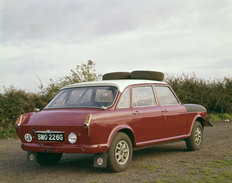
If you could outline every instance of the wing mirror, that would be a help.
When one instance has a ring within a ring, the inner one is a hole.
[[[35,108],[35,112],[39,112],[41,110],[39,108]]]

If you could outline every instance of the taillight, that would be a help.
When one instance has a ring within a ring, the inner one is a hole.
[[[90,115],[89,113],[85,120],[84,124],[84,128],[88,128],[87,129],[88,133],[87,131],[88,135],[89,138],[90,134],[90,125],[92,117],[92,116],[91,112]]]
[[[21,125],[23,119],[23,115],[21,114],[18,118],[15,124],[17,128],[18,127]]]
[[[89,128],[91,122],[92,116],[91,112],[90,115],[89,113],[85,120],[84,125],[85,128]]]

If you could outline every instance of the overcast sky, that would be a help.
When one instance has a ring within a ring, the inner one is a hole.
[[[81,64],[91,60],[95,63],[97,72],[101,74],[117,71],[150,70],[156,70],[171,74],[194,73],[200,78],[209,79],[223,78],[225,76],[232,76],[232,0],[121,0],[51,0],[0,0],[0,87],[13,85],[17,88],[25,89],[29,91],[37,91],[39,83],[38,76],[45,85],[52,79],[58,79],[70,74],[70,70]]]

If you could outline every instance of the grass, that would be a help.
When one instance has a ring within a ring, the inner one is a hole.
[[[174,174],[170,174],[167,173],[159,175],[163,177],[170,178],[176,177],[178,176]]]
[[[158,169],[162,171],[155,171],[155,176],[153,177],[153,181],[146,181],[144,182],[155,183],[170,183],[174,182],[179,183],[192,183],[196,182],[203,183],[216,183],[220,182],[227,183],[232,183],[232,152],[226,152],[228,153],[224,153],[224,157],[221,159],[214,160],[207,162],[202,163],[192,166],[191,167],[191,163],[185,160],[181,160],[176,162],[179,166],[175,168],[177,168],[181,169],[181,170],[177,172],[167,168],[164,168],[161,164],[161,167],[156,167],[152,164],[138,163],[136,167],[139,171],[150,171]],[[183,173],[178,173],[181,172]]]
[[[209,163],[209,166],[214,167],[226,167],[231,166],[232,168],[232,159],[227,159],[229,160],[215,160],[211,163]]]
[[[17,137],[15,128],[9,128],[5,129],[1,129],[0,132],[0,139],[12,138],[16,138]]]
[[[208,116],[209,120],[212,122],[222,121],[229,120],[231,121],[232,119],[232,114],[224,113],[209,113]]]
[[[223,172],[218,174],[210,175],[204,177],[200,179],[199,180],[200,183],[218,183],[216,182],[231,183],[232,181],[232,173],[231,171],[229,172]]]
[[[136,166],[139,170],[143,170],[152,171],[162,169],[161,167],[155,166],[151,164],[142,163],[138,163]]]
[[[169,180],[155,180],[154,183],[173,183]]]
[[[198,171],[196,168],[194,172],[189,172],[191,175],[191,173],[194,175],[200,175],[200,178],[198,178],[197,177],[196,182],[205,183],[215,183],[219,182],[230,183],[232,182],[232,160],[230,157],[229,159],[221,160],[214,160],[214,161],[203,164],[203,166],[199,166],[199,167]]]
[[[232,152],[227,152],[223,154],[225,155],[224,156],[227,158],[228,158],[232,157]]]
[[[182,166],[187,166],[188,164],[189,163],[185,160],[180,160],[178,163]]]

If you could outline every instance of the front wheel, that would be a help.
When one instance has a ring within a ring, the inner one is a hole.
[[[196,121],[193,126],[192,130],[191,135],[190,137],[186,139],[186,145],[188,150],[192,151],[199,150],[201,146],[203,139],[203,129],[201,123]]]
[[[107,168],[112,171],[119,172],[126,170],[129,164],[132,159],[133,150],[132,148],[132,144],[130,138],[124,133],[120,132],[116,134],[112,142],[108,152],[108,161]]]
[[[38,152],[37,157],[37,162],[41,165],[53,165],[59,162],[62,156],[62,153],[48,153]]]

